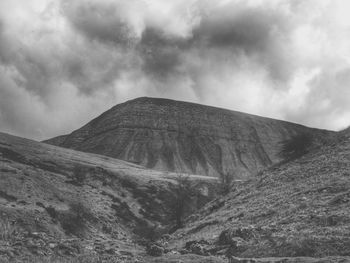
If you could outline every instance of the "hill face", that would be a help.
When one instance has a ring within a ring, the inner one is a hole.
[[[237,178],[246,178],[263,168],[280,161],[277,155],[280,146],[280,142],[288,139],[294,135],[302,133],[310,133],[316,137],[322,137],[331,134],[331,132],[308,128],[300,125],[202,105],[165,99],[147,98],[139,98],[118,105],[109,110],[79,129],[66,136],[62,136],[46,141],[48,143],[81,151],[102,154],[142,165],[154,169],[168,171],[174,171],[213,176],[218,176],[223,172],[232,174]]]
[[[132,258],[143,252],[143,248],[137,245],[136,241],[152,234],[151,230],[157,227],[161,229],[172,221],[172,215],[169,209],[176,187],[175,175],[147,169],[143,167],[123,161],[93,154],[84,153],[45,144],[0,133],[0,261],[5,258],[19,260],[24,257],[32,255],[47,256],[53,255],[74,256],[82,254],[95,255],[110,255],[115,257],[113,262],[124,262],[121,258]],[[193,205],[198,206],[206,198],[210,198],[210,185],[215,182],[216,178],[190,176],[196,185],[197,191],[193,200]],[[201,188],[209,189],[209,193],[202,194]],[[83,260],[80,262],[94,262]]]
[[[339,134],[339,138],[320,149],[316,149],[297,160],[270,168],[261,173],[258,178],[236,185],[231,193],[208,204],[196,214],[190,217],[187,222],[186,227],[176,232],[170,246],[176,247],[180,250],[185,248],[187,241],[197,245],[196,251],[212,251],[216,253],[228,253],[237,257],[298,257],[305,256],[316,257],[339,256],[350,256],[350,153],[350,131],[345,131]],[[349,262],[350,258],[337,261],[327,260],[321,262]],[[310,262],[305,259],[295,262]]]

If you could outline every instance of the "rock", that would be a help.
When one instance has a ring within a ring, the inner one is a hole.
[[[210,244],[205,240],[201,240],[197,241],[196,240],[194,241],[190,241],[186,242],[185,247],[186,251],[187,251],[194,254],[206,256],[209,255],[208,250],[204,247]]]
[[[221,245],[229,245],[236,244],[238,240],[237,238],[241,238],[242,240],[246,240],[252,237],[252,232],[255,230],[252,228],[237,228],[233,229],[227,229],[221,232],[220,236],[219,234],[218,243]]]
[[[226,252],[226,256],[231,257],[229,256],[234,256],[241,252],[243,252],[246,248],[246,240],[245,242],[242,238],[236,237],[231,239],[231,244],[229,248],[228,248]]]
[[[173,255],[180,255],[181,253],[179,251],[171,250],[168,252],[168,254]]]
[[[164,253],[164,248],[159,246],[155,244],[150,245],[147,249],[147,254],[151,256],[158,257],[163,255]]]
[[[192,244],[190,248],[190,251],[195,254],[204,256],[208,255],[208,253],[204,247],[203,245],[196,243],[194,244]]]
[[[90,250],[90,251],[94,250],[94,247],[90,245],[88,245],[84,247],[86,250]]]
[[[37,239],[41,237],[40,233],[36,232],[31,232],[30,234],[29,232],[29,237],[36,238],[37,238]]]
[[[192,240],[185,243],[185,249],[190,249],[190,247],[194,244],[209,245],[209,242],[205,240],[201,239],[203,240]]]
[[[56,247],[58,245],[55,243],[50,243],[48,244],[49,248],[51,248],[52,249]]]
[[[180,249],[179,252],[181,255],[184,255],[189,253],[190,252],[186,249]]]
[[[170,240],[171,236],[172,235],[166,234],[164,234],[161,238],[162,240],[166,241]]]

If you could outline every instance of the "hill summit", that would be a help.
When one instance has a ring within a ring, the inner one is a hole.
[[[115,106],[99,116],[81,128],[68,135],[61,136],[45,141],[48,143],[77,150],[105,155],[135,163],[154,169],[212,176],[219,176],[223,173],[231,173],[237,178],[247,178],[259,170],[279,161],[278,153],[281,142],[298,134],[309,133],[316,137],[321,137],[330,134],[328,131],[313,129],[297,124],[204,105],[159,98],[141,97]]]

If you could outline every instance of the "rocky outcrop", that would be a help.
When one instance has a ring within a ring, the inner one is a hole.
[[[77,150],[101,154],[139,164],[153,169],[214,176],[218,176],[223,172],[233,173],[237,179],[247,177],[261,169],[279,161],[277,154],[279,150],[279,143],[299,133],[311,133],[317,137],[326,135],[330,132],[309,128],[291,123],[247,114],[208,106],[165,99],[148,98],[144,97],[129,101],[118,105],[109,110],[79,129],[66,136],[62,136],[46,141],[48,143]]]

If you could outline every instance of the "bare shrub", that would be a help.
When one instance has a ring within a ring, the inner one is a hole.
[[[220,191],[222,195],[226,195],[231,191],[234,181],[234,177],[231,173],[225,172],[224,172],[220,174]]]
[[[191,202],[192,197],[195,193],[194,185],[192,183],[188,175],[180,174],[178,174],[175,179],[176,180],[176,184],[174,188],[174,194],[170,209],[171,209],[170,213],[172,218],[175,222],[175,228],[179,228],[183,227],[184,219],[185,216],[187,212],[190,208]]]
[[[285,160],[292,160],[298,158],[307,153],[312,145],[313,141],[313,137],[309,134],[299,134],[292,137],[288,140],[282,142],[281,144],[281,148],[279,154],[280,157]]]
[[[73,180],[75,184],[79,185],[83,185],[84,182],[86,178],[86,176],[88,172],[87,168],[80,166],[75,166],[73,172],[74,179]]]
[[[93,214],[90,209],[80,202],[73,202],[69,204],[69,210],[65,212],[61,212],[59,216],[59,220],[63,229],[68,235],[83,236],[84,236],[85,232],[87,228],[87,224],[96,220]]]

